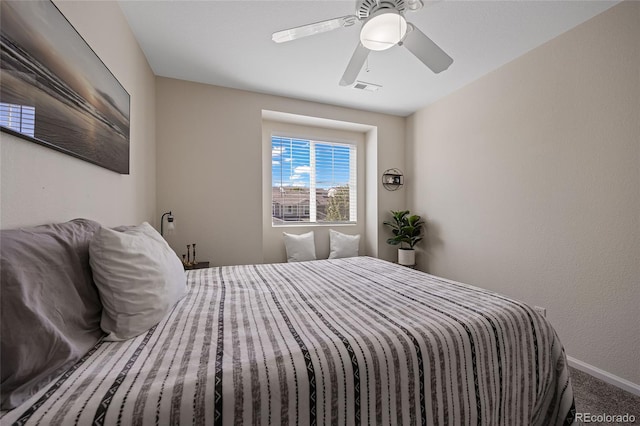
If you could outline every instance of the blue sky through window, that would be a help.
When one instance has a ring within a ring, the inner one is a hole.
[[[316,187],[327,189],[338,186],[348,186],[350,174],[350,146],[343,144],[316,142],[300,139],[279,137],[273,136],[272,141],[272,187],[286,186],[310,187],[312,172],[312,157],[311,146],[315,145],[315,159]]]

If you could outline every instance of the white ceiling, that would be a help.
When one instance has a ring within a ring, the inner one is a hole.
[[[423,9],[405,14],[407,20],[419,28],[455,60],[449,69],[436,76],[404,48],[396,46],[386,51],[372,52],[358,79],[383,86],[378,92],[371,92],[339,86],[339,80],[358,42],[360,24],[281,44],[272,43],[271,34],[276,31],[355,13],[355,1],[311,0],[159,1],[155,0],[137,1],[120,0],[120,5],[153,70],[156,75],[373,111],[405,116],[448,94],[613,6],[618,1],[467,1],[445,0],[426,3]]]

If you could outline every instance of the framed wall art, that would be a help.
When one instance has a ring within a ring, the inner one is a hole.
[[[129,174],[130,126],[130,96],[91,48],[51,1],[19,1],[3,0],[0,4],[0,32],[1,36],[0,57],[0,130],[76,157],[122,174]]]

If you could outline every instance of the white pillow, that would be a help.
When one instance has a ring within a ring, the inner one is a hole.
[[[285,246],[287,254],[287,262],[298,262],[303,261],[316,260],[314,236],[314,231],[309,232],[301,235],[283,233]]]
[[[116,341],[128,339],[143,333],[158,323],[186,293],[186,277],[182,264],[175,253],[155,229],[145,222],[141,225],[121,232],[106,228],[102,228],[95,233],[89,248],[90,264],[103,306],[101,321],[101,327],[108,335],[106,340]]]
[[[360,235],[349,235],[338,232],[330,228],[330,250],[329,259],[352,257],[358,256],[359,252]]]

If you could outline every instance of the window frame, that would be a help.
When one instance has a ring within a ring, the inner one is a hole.
[[[284,132],[273,131],[269,137],[269,151],[273,153],[273,144],[274,138],[279,138],[306,141],[314,145],[314,147],[311,151],[315,150],[315,144],[323,144],[341,146],[347,146],[350,148],[349,163],[349,214],[350,218],[346,221],[317,221],[313,221],[290,221],[283,221],[279,223],[274,222],[274,178],[274,166],[272,161],[269,171],[271,192],[270,198],[271,212],[270,218],[271,226],[275,228],[292,227],[321,227],[354,226],[359,225],[358,216],[360,208],[360,198],[358,192],[360,182],[359,159],[361,147],[359,145],[358,141],[348,139],[346,140],[337,140],[330,138],[296,134],[294,135]],[[315,181],[315,176],[316,170],[312,168],[309,187],[309,205],[304,208],[310,210],[310,214],[316,215],[316,201],[315,183],[311,182],[312,176]],[[310,163],[314,163],[315,152],[310,152]],[[280,204],[280,209],[284,209],[284,205]]]

